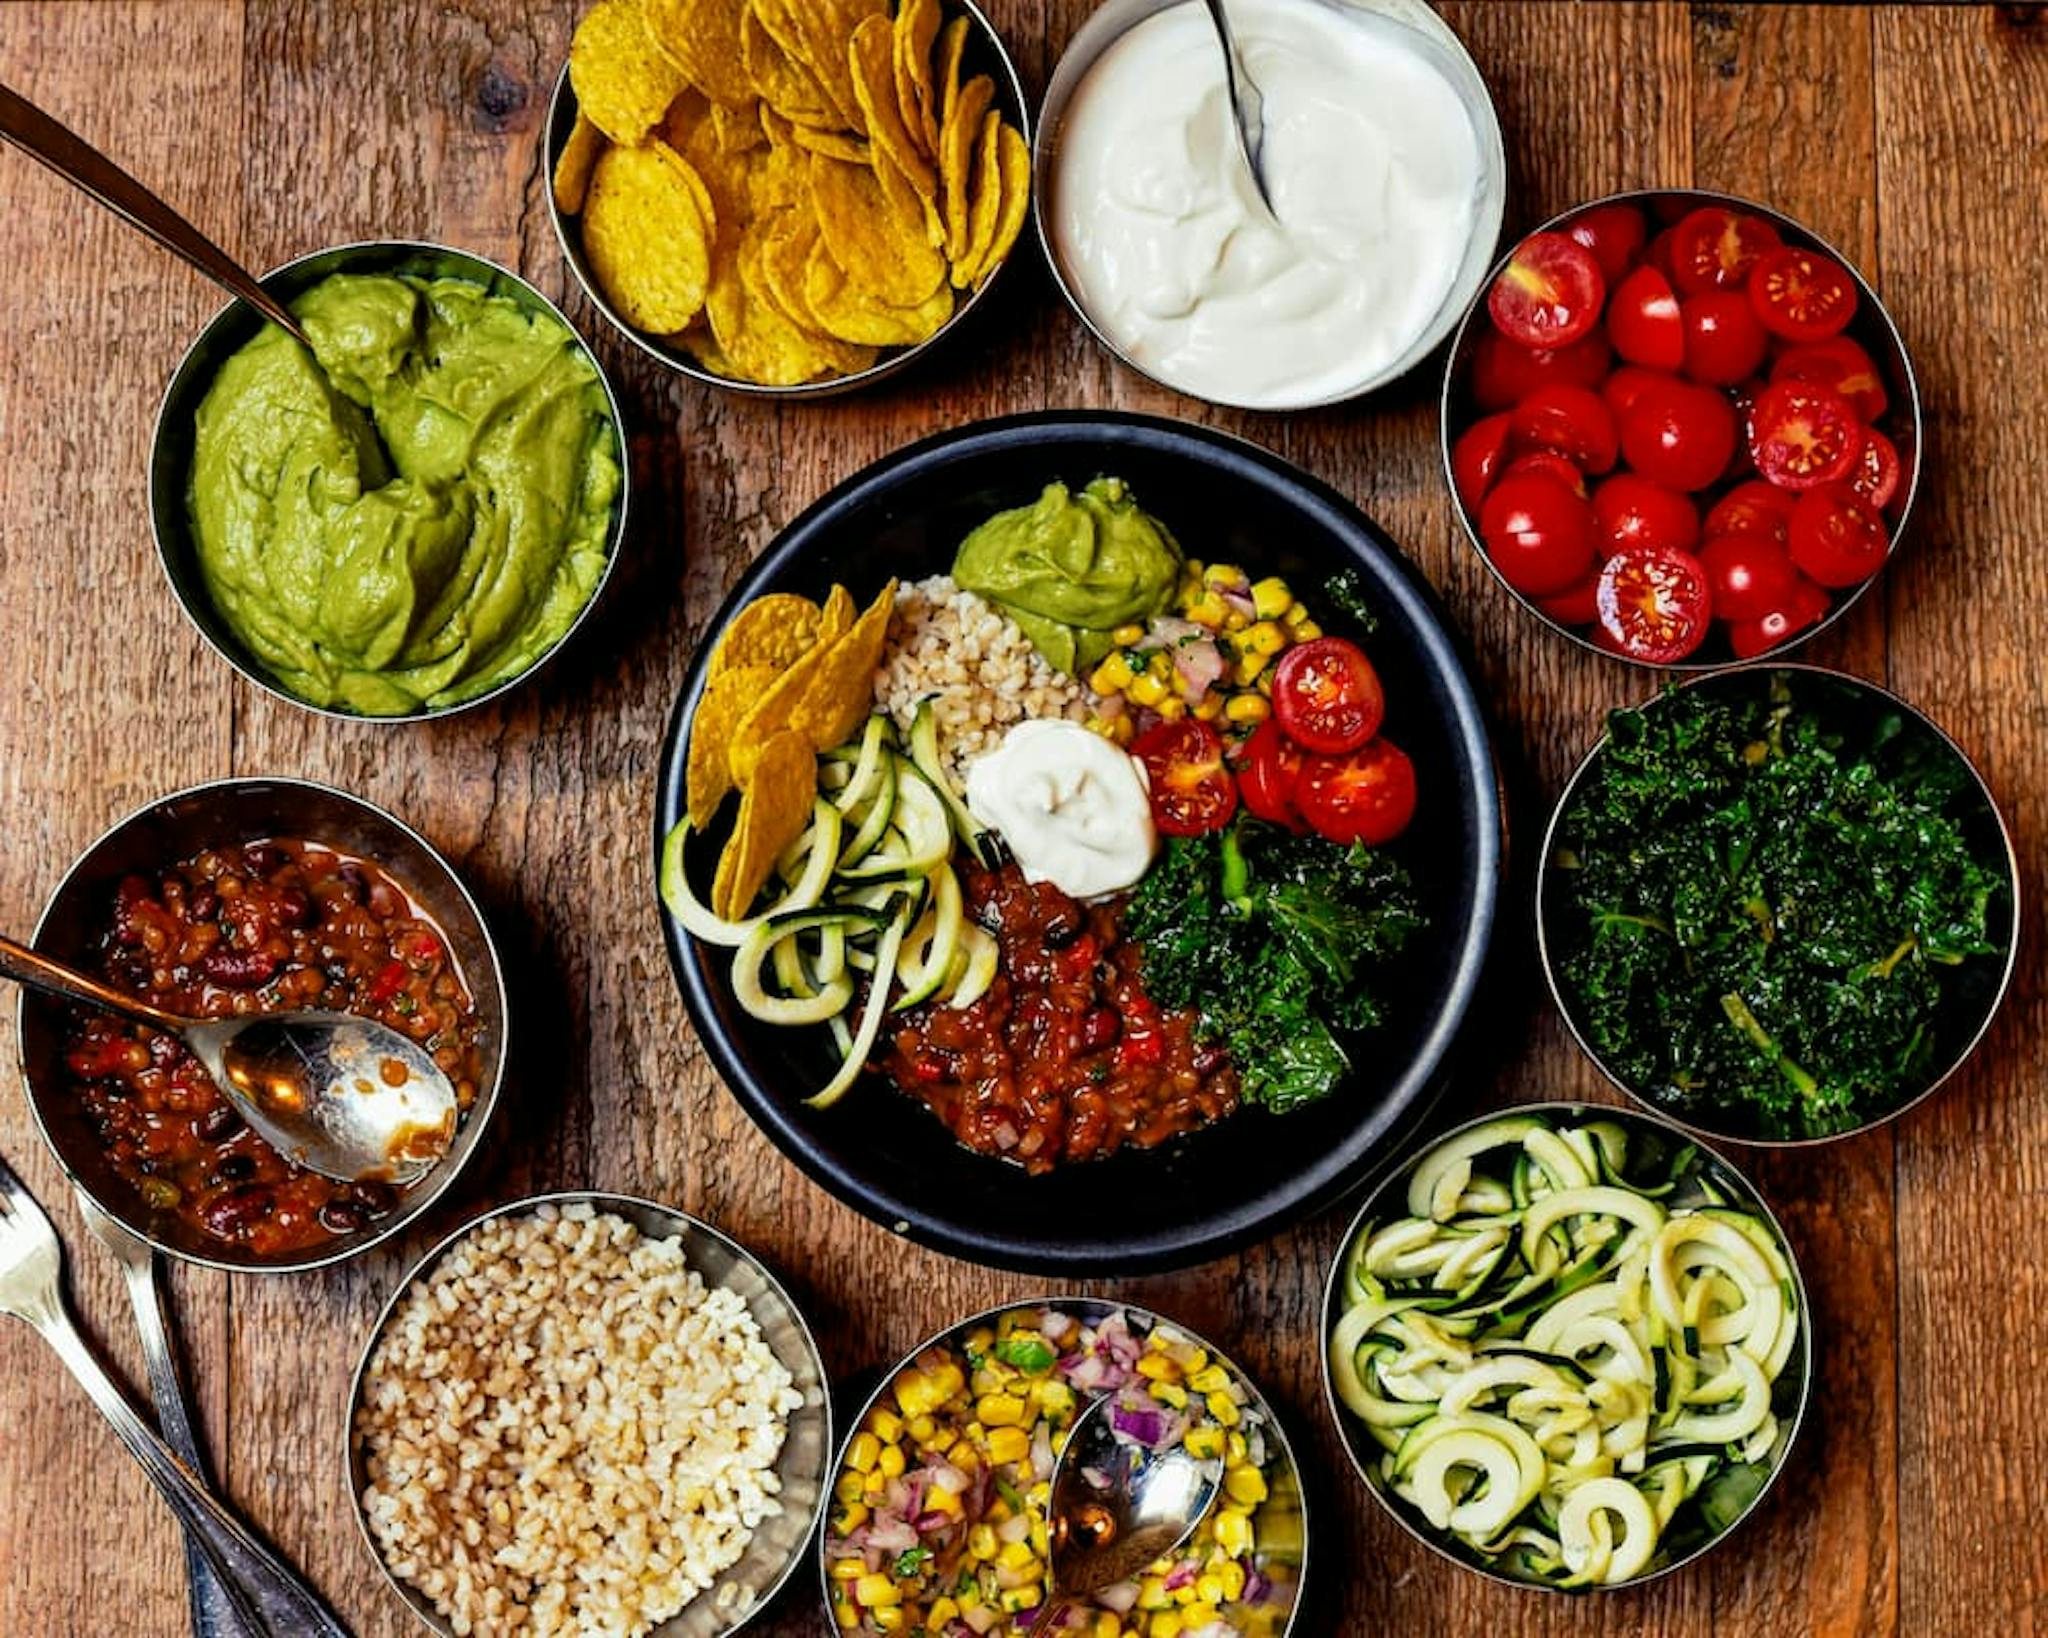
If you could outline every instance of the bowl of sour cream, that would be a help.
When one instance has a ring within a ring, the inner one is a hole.
[[[1062,56],[1045,98],[1034,156],[1037,229],[1063,293],[1097,338],[1128,366],[1173,389],[1220,405],[1298,411],[1361,396],[1405,374],[1443,340],[1484,280],[1503,216],[1505,157],[1499,121],[1483,78],[1455,35],[1422,0],[1230,0],[1230,18],[1249,72],[1265,99],[1264,166],[1274,209],[1266,212],[1235,145],[1221,48],[1203,0],[1106,0],[1079,30]]]

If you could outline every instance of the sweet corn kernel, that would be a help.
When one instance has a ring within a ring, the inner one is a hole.
[[[1196,1599],[1196,1592],[1192,1583],[1185,1583],[1174,1590],[1173,1597],[1176,1605],[1184,1607],[1192,1605]],[[1182,1615],[1184,1622],[1191,1625],[1186,1616]]]
[[[1215,1573],[1222,1590],[1221,1602],[1235,1602],[1242,1597],[1247,1579],[1245,1566],[1232,1558],[1219,1565]]]
[[[1019,1541],[1002,1544],[994,1561],[1002,1568],[1013,1570],[1023,1570],[1032,1568],[1036,1562],[1035,1557],[1027,1543]]]
[[[932,1485],[925,1494],[924,1505],[928,1510],[957,1516],[961,1514],[963,1505],[959,1495],[942,1485]]]
[[[1227,1436],[1225,1448],[1226,1459],[1232,1466],[1248,1461],[1249,1446],[1242,1432],[1232,1431]]]
[[[1162,1577],[1148,1576],[1141,1582],[1136,1608],[1151,1611],[1163,1609],[1169,1605],[1171,1600]]]
[[[889,1478],[878,1468],[863,1477],[861,1499],[872,1506],[880,1506],[886,1497]]]
[[[1268,1498],[1268,1487],[1262,1474],[1255,1467],[1243,1466],[1230,1469],[1226,1474],[1224,1485],[1226,1493],[1234,1500],[1246,1506],[1255,1506]]]
[[[985,1524],[978,1524],[969,1531],[966,1544],[969,1557],[986,1562],[995,1558],[1001,1545],[993,1528]]]
[[[960,1606],[953,1598],[942,1596],[931,1603],[926,1612],[925,1623],[928,1630],[939,1631],[959,1616]]]
[[[1210,1423],[1190,1429],[1184,1440],[1184,1445],[1189,1455],[1199,1460],[1205,1460],[1221,1455],[1224,1448],[1224,1431]]]
[[[1241,587],[1247,585],[1247,578],[1241,568],[1235,565],[1218,563],[1205,566],[1202,577],[1205,583],[1214,587]]]
[[[1252,623],[1251,618],[1236,608],[1232,608],[1226,613],[1222,628],[1225,632],[1236,633],[1246,631]]]
[[[867,1573],[861,1558],[852,1558],[832,1560],[828,1573],[833,1579],[841,1581],[854,1581]]]
[[[1128,690],[1128,698],[1136,705],[1155,708],[1168,697],[1168,687],[1164,680],[1148,672],[1134,680]]]
[[[1248,652],[1240,656],[1234,670],[1235,680],[1240,687],[1248,687],[1259,680],[1266,670],[1270,662],[1270,656],[1253,652]]]
[[[1254,692],[1232,694],[1224,708],[1226,719],[1234,723],[1245,724],[1261,722],[1270,715],[1271,708],[1269,700],[1261,694]]]
[[[1071,1388],[1057,1379],[1048,1378],[1035,1385],[1033,1394],[1040,1411],[1049,1418],[1057,1419],[1072,1411],[1075,1405],[1075,1396]]]
[[[1024,1428],[1011,1426],[990,1430],[986,1439],[986,1449],[991,1463],[1000,1466],[1021,1462],[1028,1457],[1030,1449],[1030,1435]]]
[[[1111,737],[1120,745],[1128,746],[1135,737],[1136,731],[1135,722],[1128,714],[1113,720]]]
[[[835,1620],[840,1627],[850,1630],[860,1623],[863,1615],[858,1606],[848,1601],[835,1600],[833,1608]]]
[[[1224,624],[1230,612],[1229,606],[1220,595],[1208,590],[1190,601],[1186,608],[1186,617],[1195,623],[1213,629],[1220,629]]]
[[[879,1459],[881,1448],[880,1441],[873,1433],[863,1430],[856,1434],[849,1447],[847,1465],[855,1471],[864,1474],[872,1470]]]
[[[1027,1583],[1004,1591],[1000,1598],[1000,1607],[1006,1612],[1015,1613],[1035,1608],[1042,1602],[1043,1589],[1037,1583]]]
[[[883,1447],[880,1454],[878,1469],[884,1476],[892,1478],[901,1476],[906,1469],[907,1463],[905,1454],[900,1445],[892,1444]]]
[[[845,1504],[853,1504],[859,1502],[864,1490],[864,1477],[856,1472],[848,1471],[838,1478],[834,1487],[835,1498]]]
[[[1161,700],[1155,708],[1162,719],[1169,722],[1182,720],[1188,713],[1188,707],[1185,700],[1173,695],[1169,695]]]
[[[1214,1623],[1220,1619],[1220,1611],[1215,1601],[1198,1598],[1186,1606],[1183,1612],[1183,1623],[1186,1628],[1196,1630]]]
[[[1016,1427],[1026,1420],[1026,1408],[1022,1400],[1008,1394],[992,1394],[983,1396],[977,1403],[976,1414],[985,1427],[993,1428]]]
[[[905,1424],[896,1414],[884,1408],[878,1408],[869,1419],[871,1430],[879,1440],[886,1444],[900,1440]]]
[[[1287,636],[1280,626],[1269,619],[1263,619],[1246,627],[1238,642],[1239,650],[1275,655],[1288,646]]]
[[[1256,682],[1257,690],[1263,695],[1270,697],[1273,690],[1273,680],[1271,671],[1266,671],[1257,677]]]
[[[1256,612],[1263,621],[1281,617],[1294,601],[1292,594],[1285,581],[1278,577],[1268,577],[1257,582],[1252,586],[1251,593]]]
[[[1183,578],[1199,582],[1205,573],[1206,566],[1202,560],[1189,558],[1183,566]]]
[[[1118,649],[1104,659],[1090,676],[1090,686],[1097,693],[1106,695],[1118,693],[1129,686],[1134,676],[1128,657]]]
[[[1114,723],[1112,719],[1090,714],[1085,720],[1084,726],[1090,731],[1104,738],[1114,738]]]
[[[926,1444],[933,1440],[937,1433],[936,1423],[930,1415],[918,1415],[904,1425],[912,1439],[920,1444]]]
[[[863,1607],[877,1609],[895,1606],[901,1603],[901,1593],[892,1577],[882,1573],[867,1573],[860,1576],[854,1585],[854,1597]]]
[[[1253,1532],[1250,1518],[1247,1514],[1225,1508],[1214,1516],[1212,1527],[1218,1546],[1234,1557],[1242,1557],[1250,1552],[1253,1541]]]
[[[1304,620],[1294,624],[1293,633],[1296,640],[1304,643],[1318,638],[1323,634],[1320,626],[1312,620]]]
[[[1178,1638],[1183,1629],[1182,1615],[1178,1609],[1159,1611],[1152,1616],[1145,1630],[1148,1638]]]
[[[1221,1604],[1225,1599],[1221,1577],[1212,1571],[1200,1575],[1195,1584],[1198,1601],[1211,1605]]]
[[[1147,630],[1142,624],[1130,623],[1115,628],[1112,632],[1112,641],[1120,645],[1131,646],[1143,642]]]
[[[1149,1352],[1141,1355],[1134,1368],[1139,1375],[1154,1381],[1178,1381],[1182,1373],[1178,1364],[1163,1353]]]
[[[1224,695],[1212,690],[1204,696],[1200,702],[1191,707],[1191,714],[1198,720],[1212,723],[1222,719],[1229,702]]]
[[[1178,1384],[1162,1381],[1153,1383],[1149,1391],[1152,1398],[1176,1410],[1186,1409],[1188,1397],[1186,1390]]]
[[[868,1611],[869,1622],[877,1632],[892,1633],[907,1630],[908,1613],[899,1606],[888,1606]]]
[[[1227,1428],[1235,1426],[1240,1419],[1239,1407],[1227,1392],[1219,1390],[1208,1394],[1204,1402],[1216,1420]]]
[[[1089,1631],[1090,1638],[1119,1638],[1121,1624],[1116,1615],[1106,1610],[1098,1612]]]
[[[1170,682],[1175,674],[1175,669],[1171,657],[1164,649],[1151,651],[1147,656],[1145,669],[1147,674],[1156,677],[1163,682]]]
[[[1282,622],[1291,629],[1310,619],[1310,615],[1306,606],[1298,601],[1291,603],[1281,616]]]
[[[847,1535],[860,1528],[870,1516],[870,1511],[863,1503],[853,1502],[845,1506],[835,1518],[834,1527],[840,1535]]]

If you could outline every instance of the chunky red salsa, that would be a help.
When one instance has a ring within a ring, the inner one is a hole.
[[[998,939],[1001,968],[986,994],[964,1009],[931,1003],[909,1011],[876,1062],[898,1087],[924,1101],[968,1148],[1018,1161],[1034,1173],[1064,1162],[1104,1157],[1126,1144],[1148,1147],[1216,1120],[1236,1108],[1239,1078],[1221,1049],[1195,1040],[1195,1014],[1163,1010],[1147,995],[1140,978],[1141,951],[1120,934],[1118,902],[1082,904],[1049,884],[1027,882],[1014,861],[995,872],[971,862],[960,866],[968,913]]]
[[[275,840],[201,854],[149,876],[129,875],[115,891],[110,922],[90,964],[102,979],[177,1013],[212,1018],[305,1008],[353,1012],[378,1020],[424,1044],[451,1080],[464,1111],[476,1097],[482,1066],[479,1018],[442,933],[393,879],[371,863],[310,842]],[[180,1040],[106,1014],[75,1013],[66,1061],[87,1117],[117,1175],[135,1188],[147,1213],[185,1224],[203,1238],[268,1256],[305,1251],[364,1227],[395,1208],[400,1192],[381,1182],[342,1183],[292,1165],[247,1127]]]

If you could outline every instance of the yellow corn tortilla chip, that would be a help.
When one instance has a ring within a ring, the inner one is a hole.
[[[744,790],[735,828],[722,854],[713,888],[713,912],[729,920],[746,915],[781,854],[801,835],[810,818],[816,787],[816,759],[808,741],[799,733],[783,732],[768,740]]]
[[[901,0],[893,24],[892,65],[900,114],[904,124],[928,158],[936,159],[939,135],[938,96],[933,73],[933,52],[941,21],[939,0]]]
[[[1003,123],[998,112],[990,110],[985,117],[976,151],[968,192],[968,235],[965,253],[952,263],[951,282],[957,288],[967,288],[992,247],[1002,207],[1002,182],[1000,152]]]
[[[895,28],[889,17],[878,15],[864,19],[853,32],[848,51],[848,70],[872,143],[890,158],[921,194],[935,195],[938,183],[936,170],[906,126],[897,95],[894,61]]]
[[[968,19],[962,15],[947,24],[940,35],[936,71],[936,93],[933,106],[935,136],[932,157],[938,158],[938,140],[960,95],[962,65],[970,27]]]
[[[850,594],[843,585],[835,583],[822,606],[819,627],[821,638],[829,640],[837,637],[851,627],[857,608]]]
[[[941,211],[946,225],[948,259],[956,263],[965,257],[971,227],[968,210],[968,186],[975,141],[995,88],[991,77],[981,74],[963,87],[942,124],[939,163],[942,197]]]
[[[873,355],[843,345],[838,337],[802,328],[783,315],[769,297],[762,258],[768,219],[750,221],[730,250],[722,245],[705,305],[719,349],[736,365],[743,379],[770,385],[798,385],[832,373],[852,373],[870,365]]]
[[[847,342],[876,347],[915,345],[935,334],[954,313],[954,291],[943,278],[929,299],[913,308],[889,306],[853,282],[837,264],[821,236],[811,253],[805,269],[804,304],[816,324],[827,334]]]
[[[721,151],[727,154],[749,153],[764,146],[768,140],[758,115],[762,104],[758,98],[750,95],[744,103],[735,105],[716,103],[712,105],[711,119],[714,133]]]
[[[756,598],[739,610],[720,637],[709,668],[713,678],[727,671],[765,665],[780,671],[810,649],[819,639],[822,610],[813,600],[791,593],[772,593]]]
[[[706,828],[731,787],[730,742],[744,714],[778,674],[779,667],[769,662],[714,669],[692,717],[686,764],[686,807],[693,829]]]
[[[761,100],[791,122],[811,126],[840,128],[840,116],[814,73],[787,53],[750,5],[743,17],[741,28],[742,59],[748,76]]]
[[[603,133],[579,111],[557,161],[552,180],[553,195],[558,209],[565,215],[579,215],[586,199],[591,174],[608,145]]]
[[[840,116],[840,125],[863,135],[867,134],[849,70],[849,42],[856,27],[867,16],[888,11],[887,0],[750,0],[755,15],[788,55],[810,70]]]
[[[690,326],[665,338],[673,345],[689,353],[702,368],[713,374],[741,380],[740,370],[718,346],[706,316],[701,315]]]
[[[702,184],[685,160],[658,139],[639,147],[613,147],[600,158],[593,174],[583,216],[583,242],[594,276],[620,314],[635,328],[658,334],[684,329],[704,306],[710,277],[714,223],[708,222],[700,202]]]
[[[807,330],[816,330],[816,320],[804,303],[805,273],[810,255],[819,238],[815,217],[809,210],[793,208],[781,211],[767,229],[762,252],[762,269],[768,298],[789,321]]]
[[[683,76],[661,51],[648,29],[640,0],[598,0],[580,21],[571,42],[569,72],[581,113],[614,142],[629,145],[639,142],[655,127],[684,83]]]
[[[946,282],[947,261],[926,242],[921,222],[905,221],[890,204],[873,169],[814,154],[810,158],[809,177],[820,233],[834,261],[861,290],[889,307],[916,308]]]
[[[795,146],[858,166],[872,166],[873,150],[869,142],[846,132],[827,131],[790,125],[791,138]]]
[[[874,679],[886,638],[897,582],[892,579],[853,625],[826,647],[792,712],[789,727],[806,737],[806,742],[819,753],[844,743],[874,709]]]
[[[968,269],[970,282],[978,289],[1004,261],[1020,235],[1029,213],[1032,164],[1030,149],[1017,129],[1006,124],[1001,127],[998,154],[1001,206],[992,240],[984,255]]]
[[[922,235],[926,245],[943,259],[945,230],[935,197],[920,193],[911,181],[903,175],[886,155],[876,150],[872,167],[885,199],[905,234]]]
[[[744,64],[739,31],[749,0],[643,0],[648,33],[687,81],[715,103],[737,105],[750,102],[756,94]]]

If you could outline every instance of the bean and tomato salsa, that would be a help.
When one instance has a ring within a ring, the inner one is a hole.
[[[1195,1039],[1196,1014],[1163,1009],[1146,993],[1140,977],[1141,951],[1120,932],[1121,900],[1083,904],[1048,883],[1029,883],[1013,860],[994,872],[972,862],[961,867],[967,912],[999,940],[1001,968],[984,996],[963,1009],[931,1003],[909,1011],[876,1062],[898,1087],[927,1104],[964,1145],[1043,1173],[1064,1162],[1100,1158],[1127,1144],[1147,1148],[1228,1115],[1238,1102],[1238,1078],[1224,1051]]]
[[[115,889],[109,922],[89,964],[107,982],[175,1012],[206,1019],[310,1008],[356,1013],[377,1020],[423,1044],[452,1082],[462,1111],[474,1102],[482,1070],[481,1022],[442,932],[397,882],[373,863],[306,841],[282,839],[203,853],[150,875],[130,874]],[[89,1121],[116,1174],[135,1189],[147,1213],[183,1224],[202,1238],[267,1256],[306,1251],[363,1228],[396,1208],[401,1192],[383,1181],[340,1182],[291,1164],[249,1128],[178,1038],[107,1015],[80,1011],[72,1018],[66,1063]]]

